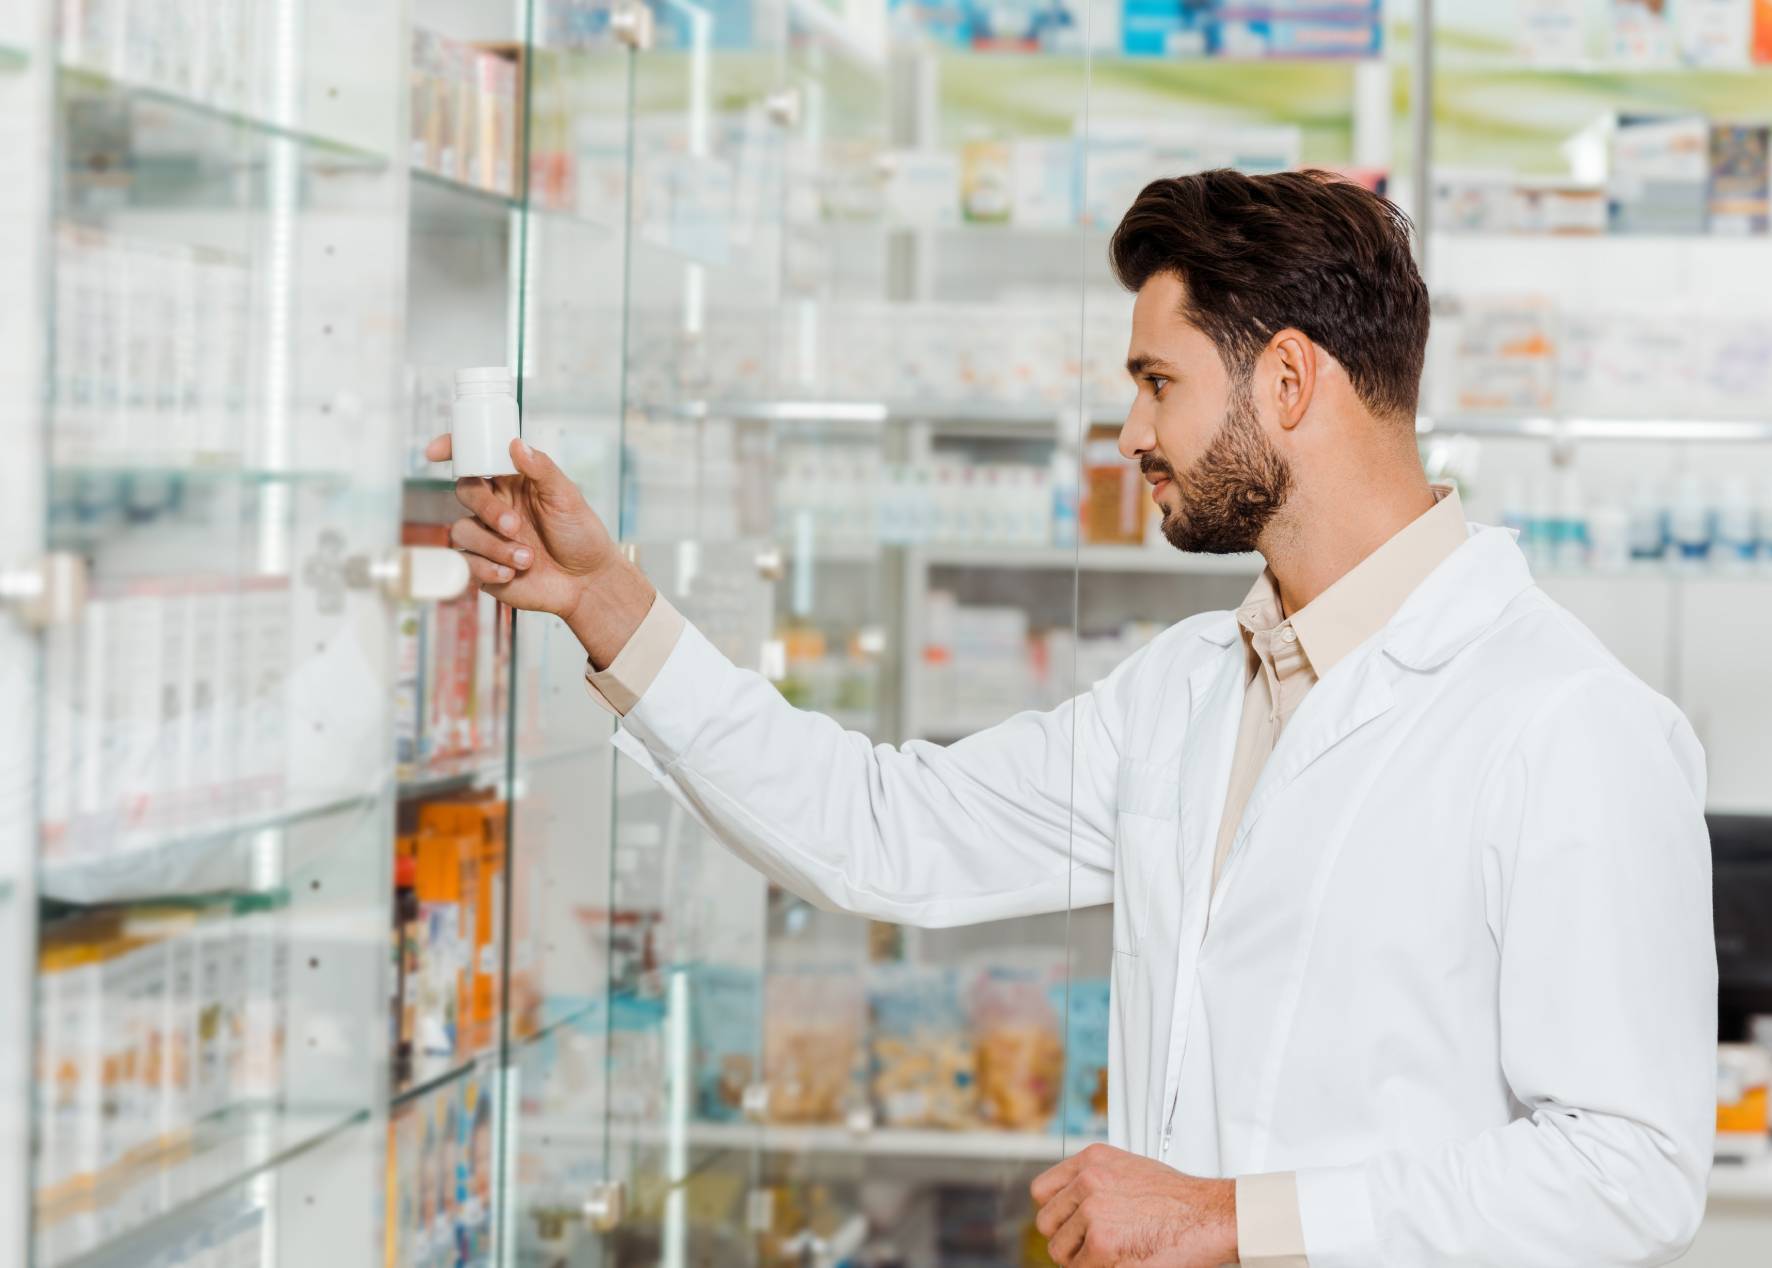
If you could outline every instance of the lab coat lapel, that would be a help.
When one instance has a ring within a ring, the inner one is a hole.
[[[1233,621],[1227,620],[1224,628],[1203,636],[1222,649],[1190,673],[1188,737],[1181,756],[1181,769],[1183,874],[1193,881],[1197,865],[1204,859],[1209,870],[1223,813],[1241,713],[1246,663],[1245,652]],[[1200,888],[1190,883],[1190,892]]]
[[[1214,909],[1236,872],[1248,835],[1264,813],[1305,770],[1331,750],[1392,707],[1394,697],[1389,666],[1377,644],[1369,644],[1353,654],[1312,687],[1278,741],[1261,774],[1245,808],[1214,897]]]

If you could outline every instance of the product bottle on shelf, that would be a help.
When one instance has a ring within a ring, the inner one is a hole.
[[[1711,509],[1706,500],[1703,484],[1697,476],[1689,475],[1681,479],[1669,516],[1669,532],[1677,559],[1697,564],[1708,559],[1712,546],[1714,526]]]
[[[1615,505],[1607,504],[1594,507],[1588,517],[1590,566],[1600,571],[1619,572],[1627,568],[1631,559],[1630,516],[1624,509]]]
[[[1715,546],[1721,563],[1725,566],[1750,565],[1756,557],[1760,533],[1756,512],[1748,485],[1741,478],[1732,478],[1724,483],[1716,508],[1715,525]]]
[[[1553,538],[1554,546],[1554,561],[1557,567],[1565,569],[1578,569],[1586,565],[1588,550],[1588,530],[1579,479],[1570,471],[1560,480]]]
[[[1629,513],[1629,550],[1632,559],[1641,561],[1660,560],[1665,554],[1668,541],[1668,528],[1665,508],[1653,482],[1646,479],[1635,481]]]

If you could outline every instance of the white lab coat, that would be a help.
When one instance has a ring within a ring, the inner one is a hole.
[[[1677,709],[1628,673],[1582,625],[1537,588],[1509,532],[1476,527],[1381,631],[1320,679],[1289,722],[1251,795],[1215,893],[1209,881],[1245,684],[1245,652],[1231,613],[1202,614],[1168,629],[1085,694],[1047,714],[1025,713],[954,745],[882,746],[786,704],[763,678],[735,668],[690,627],[616,739],[728,846],[782,884],[819,904],[906,924],[936,927],[1114,902],[1109,1118],[1112,1143],[1206,1176],[1294,1170],[1311,1268],[1468,1264],[1581,1268],[1664,1263],[1682,1252],[1702,1218],[1714,1125],[1715,968],[1702,749]]]

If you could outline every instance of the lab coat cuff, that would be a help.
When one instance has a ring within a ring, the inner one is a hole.
[[[1240,1263],[1243,1268],[1308,1268],[1295,1179],[1293,1172],[1240,1176],[1236,1181],[1235,1209]]]
[[[621,733],[641,743],[661,770],[683,758],[700,735],[718,702],[730,695],[729,676],[737,672],[731,662],[692,625],[683,621],[675,644],[643,694],[623,716]],[[622,745],[622,751],[631,752],[630,746]]]
[[[585,678],[588,692],[598,705],[616,716],[625,716],[649,689],[674,649],[686,624],[684,619],[662,594],[657,594],[646,615],[607,668],[598,671],[587,660]]]
[[[1369,1268],[1380,1260],[1368,1178],[1363,1165],[1300,1170],[1295,1177],[1298,1207],[1305,1251],[1310,1268]]]

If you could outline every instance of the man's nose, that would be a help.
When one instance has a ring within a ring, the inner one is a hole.
[[[1138,400],[1131,407],[1119,433],[1118,448],[1122,456],[1130,461],[1137,461],[1141,455],[1154,449],[1155,445],[1154,430],[1146,417],[1147,412]]]

